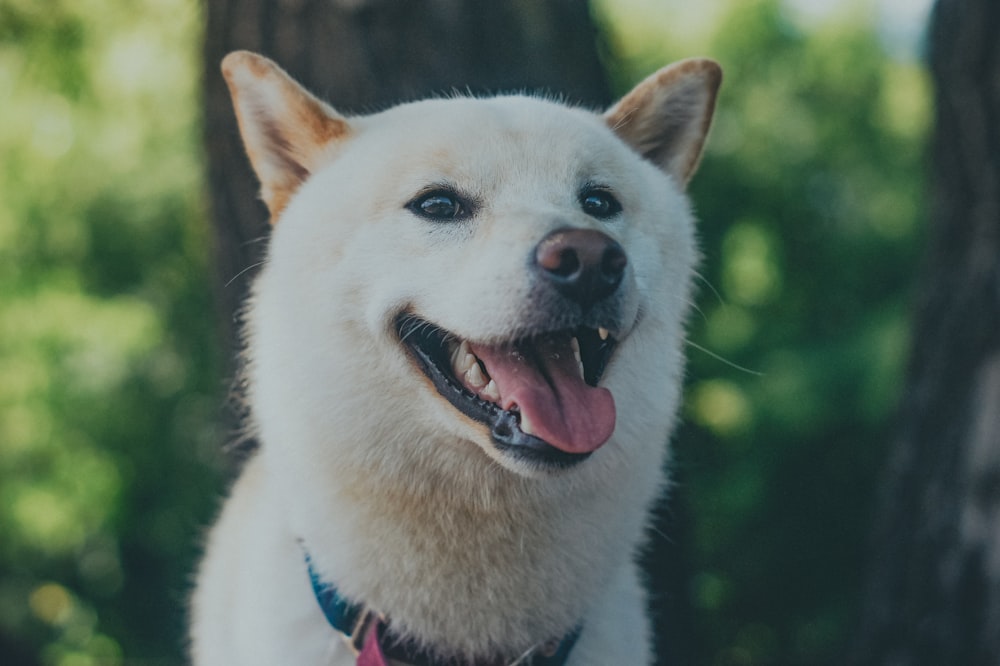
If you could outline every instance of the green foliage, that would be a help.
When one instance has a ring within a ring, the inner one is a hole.
[[[180,662],[182,604],[201,526],[208,520],[218,479],[222,382],[207,267],[209,238],[202,202],[197,93],[200,7],[194,0],[0,0],[0,270],[0,659],[5,664],[81,665]],[[887,58],[867,20],[840,20],[806,31],[787,17],[774,0],[696,6],[677,2],[654,21],[604,2],[614,26],[612,72],[623,87],[670,59],[702,52],[721,60],[727,74],[708,154],[691,188],[702,220],[703,287],[695,317],[684,428],[676,439],[679,515],[690,516],[677,536],[694,568],[687,599],[697,614],[701,664],[832,664],[854,618],[873,488],[905,359],[911,282],[923,218],[921,152],[929,118],[927,84],[919,66]]]
[[[688,600],[698,615],[700,654],[697,664],[832,664],[853,628],[876,477],[886,445],[908,345],[908,310],[924,215],[922,154],[929,117],[928,84],[920,66],[887,57],[869,21],[850,15],[807,32],[789,19],[776,1],[733,2],[703,37],[679,36],[684,52],[668,52],[649,43],[633,48],[618,79],[631,80],[668,60],[703,51],[721,62],[726,73],[717,118],[702,167],[691,186],[702,224],[703,286],[693,323],[685,425],[677,437],[677,496],[690,522],[680,538],[695,571]]]
[[[0,4],[0,190],[0,612],[0,662],[61,665],[114,664],[135,658],[178,659],[185,578],[217,472],[219,371],[209,283],[206,278],[208,228],[201,209],[196,84],[199,11],[192,0],[161,0],[156,3],[6,0]]]

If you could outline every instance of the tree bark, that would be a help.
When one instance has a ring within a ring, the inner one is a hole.
[[[884,480],[860,629],[850,658],[853,665],[1000,665],[1000,38],[1000,4],[993,0],[938,0],[932,19],[931,67],[936,89],[936,121],[931,150],[931,218],[929,255],[921,284],[908,377],[901,408],[898,435],[892,446]]]
[[[227,90],[218,70],[222,56],[235,49],[248,49],[271,57],[304,85],[344,113],[363,113],[429,95],[460,92],[547,91],[586,105],[605,106],[610,100],[609,88],[599,56],[598,33],[590,17],[588,3],[578,0],[520,0],[508,2],[457,0],[208,0],[204,55],[205,137],[215,245],[217,291],[223,338],[234,348],[236,332],[235,318],[251,278],[262,259],[269,229],[266,210],[257,198],[257,184],[244,155]]]

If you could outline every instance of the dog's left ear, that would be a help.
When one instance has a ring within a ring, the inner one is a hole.
[[[222,71],[230,90],[240,130],[248,156],[261,184],[261,196],[269,210],[272,224],[276,221],[291,197],[308,176],[329,157],[332,144],[348,137],[351,128],[346,120],[299,85],[271,60],[247,51],[235,51],[222,60]]]
[[[688,59],[665,67],[646,78],[604,114],[605,123],[623,140],[640,154],[674,177],[684,187],[697,168],[713,115],[717,93],[722,79],[722,68],[714,61],[707,59]]]

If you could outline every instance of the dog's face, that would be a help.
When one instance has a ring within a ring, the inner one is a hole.
[[[275,225],[269,261],[257,285],[252,327],[255,407],[265,429],[271,412],[296,415],[314,434],[341,428],[337,435],[365,448],[364,440],[394,440],[411,450],[445,438],[448,445],[481,452],[510,470],[529,475],[575,468],[608,443],[648,436],[663,438],[672,418],[681,363],[679,349],[696,251],[691,216],[682,189],[697,164],[713,108],[720,70],[711,61],[688,61],[654,74],[603,116],[528,97],[433,100],[400,106],[376,115],[346,119],[304,92],[271,62],[248,53],[236,53],[224,62],[245,141]],[[284,428],[281,438],[296,438],[295,428]]]

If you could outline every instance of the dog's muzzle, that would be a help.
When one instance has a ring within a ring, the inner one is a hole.
[[[408,311],[396,317],[397,335],[442,396],[464,415],[485,425],[496,448],[504,454],[538,468],[568,467],[584,460],[611,438],[615,427],[616,409],[612,392],[598,384],[617,344],[614,333],[620,332],[621,288],[629,260],[620,244],[597,230],[565,228],[548,233],[533,249],[528,261],[535,278],[526,310],[520,322],[524,332],[509,340],[484,342],[465,339]]]

